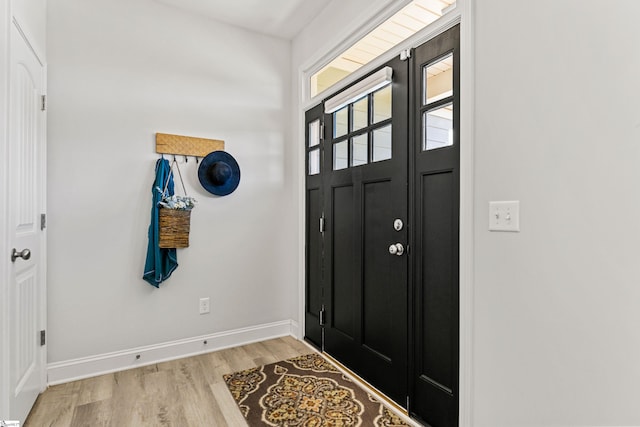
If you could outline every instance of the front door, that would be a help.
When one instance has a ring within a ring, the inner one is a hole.
[[[11,70],[10,85],[8,173],[9,197],[4,201],[8,203],[10,263],[9,298],[10,408],[10,418],[24,421],[37,397],[45,385],[44,349],[41,345],[41,331],[45,324],[44,313],[44,234],[41,228],[41,215],[44,205],[44,117],[41,98],[43,91],[43,67],[22,34],[14,24],[11,31]]]
[[[413,417],[422,419],[434,427],[456,426],[458,422],[458,302],[459,146],[459,29],[457,25],[415,49],[403,59],[394,59],[334,97],[308,111],[306,115],[306,153],[307,157],[306,202],[306,290],[305,337],[410,412]],[[386,85],[375,76],[390,70],[392,83]],[[364,92],[357,90],[367,87],[367,82],[379,82]]]
[[[325,351],[399,403],[406,404],[407,336],[407,159],[408,62],[395,59],[384,66],[390,68],[392,77],[391,83],[328,114],[325,119],[327,141],[324,152],[324,211],[326,219],[325,248],[325,282],[326,302]]]

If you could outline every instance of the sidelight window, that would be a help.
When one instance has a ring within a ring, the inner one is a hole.
[[[315,120],[308,124],[308,133],[307,137],[308,141],[308,146],[310,149],[308,152],[308,175],[316,175],[320,173],[320,135],[321,129],[319,120]]]
[[[454,73],[453,54],[450,53],[423,67],[422,76],[422,150],[427,151],[452,146],[454,139],[454,109],[453,105],[454,95]]]

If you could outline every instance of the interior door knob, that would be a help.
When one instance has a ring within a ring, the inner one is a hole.
[[[391,255],[402,256],[404,253],[404,247],[401,243],[397,243],[389,246],[389,252]]]
[[[13,247],[11,258],[11,262],[15,262],[17,258],[23,258],[21,259],[26,260],[30,259],[31,255],[31,251],[28,249],[23,249],[23,250],[19,252],[14,248]]]

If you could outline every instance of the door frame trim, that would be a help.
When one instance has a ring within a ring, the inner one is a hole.
[[[4,108],[0,109],[3,113],[0,118],[0,154],[2,158],[0,176],[0,193],[6,195],[8,188],[7,180],[8,156],[8,134],[9,76],[9,71],[10,15],[10,2],[3,2],[0,8],[0,31],[2,43],[0,47],[0,101]],[[9,253],[9,246],[7,237],[8,223],[8,208],[4,203],[0,210],[0,233],[0,271],[3,275],[0,279],[0,336],[4,342],[9,339],[8,316],[8,301],[9,265],[8,261]],[[8,414],[9,407],[9,349],[5,346],[0,346],[0,404],[0,414]]]
[[[383,64],[402,50],[417,46],[460,22],[460,48],[461,52],[460,89],[461,100],[460,113],[461,144],[460,151],[459,288],[459,332],[460,336],[459,349],[459,426],[467,427],[472,425],[473,413],[473,308],[474,232],[474,146],[475,124],[474,98],[475,88],[475,44],[473,38],[475,31],[475,0],[457,0],[456,8],[452,11],[395,48],[354,73],[334,88],[336,92]],[[298,105],[294,111],[294,129],[292,133],[295,141],[304,141],[304,112],[331,94],[323,93],[312,99],[308,96],[307,81],[314,70],[321,66],[325,58],[340,50],[343,46],[355,42],[360,34],[365,34],[378,24],[375,20],[370,21],[361,16],[361,24],[344,40],[325,52],[321,52],[311,60],[298,68]],[[305,152],[303,144],[294,144],[296,148],[298,195],[298,281],[299,285],[298,316],[300,322],[299,339],[303,338],[304,325],[305,257]],[[399,4],[395,2],[375,16],[391,15]]]
[[[473,322],[474,240],[474,181],[475,171],[474,167],[475,103],[474,95],[475,91],[475,0],[464,0],[461,5],[462,21],[460,29],[460,95],[460,117],[461,141],[459,157],[460,164],[459,253],[459,394],[459,426],[472,426],[473,414],[473,396],[472,392],[473,364]]]

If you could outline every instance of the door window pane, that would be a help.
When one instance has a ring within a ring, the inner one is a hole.
[[[368,97],[365,97],[357,101],[353,105],[353,115],[352,126],[351,131],[355,131],[363,128],[368,125]]]
[[[320,144],[320,120],[316,120],[308,124],[308,146],[313,147]]]
[[[309,172],[308,170],[309,175],[315,175],[320,173],[320,160],[319,149],[314,149],[308,153],[309,159]]]
[[[453,105],[449,104],[434,110],[428,111],[423,114],[423,150],[430,150],[453,145]]]
[[[381,128],[377,129],[373,132],[373,162],[380,161],[390,159],[392,156],[392,141],[391,134],[392,126],[388,125]]]
[[[348,134],[348,105],[339,110],[334,113],[333,114],[334,127],[333,136],[335,138]]]
[[[373,123],[377,123],[384,120],[391,118],[392,114],[392,85],[390,84],[381,89],[377,91],[373,94]]]
[[[342,141],[333,145],[333,170],[337,170],[344,169],[348,167],[348,149],[347,140]]]
[[[423,68],[423,99],[424,105],[440,100],[453,95],[453,55],[450,54],[445,57]]]
[[[356,166],[363,165],[368,163],[368,136],[366,133],[354,137],[351,139],[352,147],[352,159],[351,166]]]

